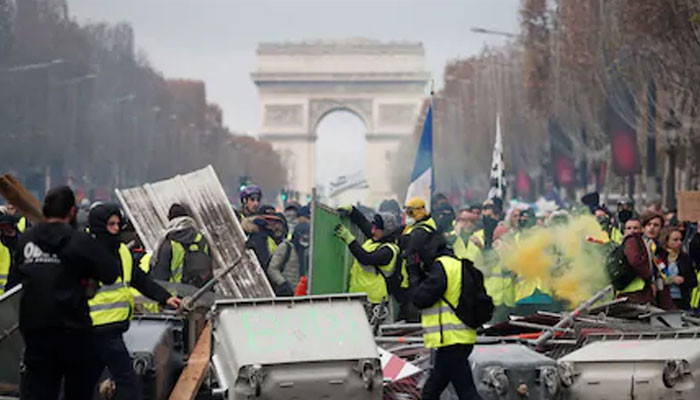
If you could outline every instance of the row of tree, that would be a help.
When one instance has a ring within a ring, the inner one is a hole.
[[[698,115],[700,80],[700,2],[693,0],[617,0],[595,1],[565,0],[521,0],[521,29],[507,45],[483,50],[481,54],[452,62],[445,68],[443,89],[435,97],[435,150],[437,189],[441,191],[463,191],[468,187],[474,196],[483,198],[487,192],[491,152],[495,136],[496,115],[500,114],[506,155],[505,159],[514,196],[531,199],[556,187],[572,196],[574,192],[594,189],[636,195],[638,199],[657,200],[663,191],[667,207],[674,207],[676,190],[697,188],[700,171],[700,139]],[[398,192],[407,183],[407,177],[398,173],[394,184]],[[415,145],[407,143],[403,156],[408,158]],[[415,133],[423,127],[420,120]]]
[[[202,82],[187,80],[168,80],[150,66],[144,53],[135,53],[133,31],[128,24],[96,24],[81,26],[71,19],[64,0],[0,0],[0,140],[3,144],[0,159],[0,170],[14,172],[40,196],[47,185],[67,183],[87,191],[94,189],[108,196],[114,187],[127,187],[165,178],[210,164],[214,166],[228,193],[235,197],[241,180],[246,177],[261,185],[270,196],[285,186],[285,173],[279,157],[268,144],[243,135],[235,135],[223,126],[220,107],[207,103],[205,86]]]

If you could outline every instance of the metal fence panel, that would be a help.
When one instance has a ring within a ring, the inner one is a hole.
[[[348,291],[349,281],[349,274],[354,258],[350,252],[347,245],[334,236],[334,229],[337,224],[343,224],[348,227],[361,244],[365,238],[360,230],[350,222],[349,218],[339,216],[336,211],[324,204],[314,200],[311,204],[312,211],[311,244],[310,251],[311,252],[309,294],[325,294],[344,293]]]
[[[210,244],[214,265],[215,273],[230,265],[241,255],[243,259],[237,267],[216,285],[216,290],[226,296],[237,298],[251,298],[274,297],[274,293],[254,253],[245,248],[246,237],[213,168],[209,166],[203,169],[162,181],[133,188],[116,190],[117,197],[135,228],[147,251],[153,251],[167,224],[167,213],[171,205],[176,202],[186,205],[192,212],[192,216],[204,236]]]

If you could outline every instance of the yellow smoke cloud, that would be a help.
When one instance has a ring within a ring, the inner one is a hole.
[[[587,299],[608,284],[605,269],[605,260],[608,250],[607,246],[587,242],[586,238],[607,239],[607,235],[600,227],[594,217],[588,216],[574,217],[566,224],[543,228],[534,228],[520,235],[511,237],[500,250],[501,259],[503,266],[518,275],[520,279],[538,284],[543,291],[552,293],[556,297],[574,306]]]

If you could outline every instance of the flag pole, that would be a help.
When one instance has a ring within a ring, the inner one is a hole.
[[[435,174],[436,166],[434,154],[435,142],[435,136],[434,123],[436,114],[434,104],[435,81],[432,77],[430,87],[430,102],[429,109],[432,113],[430,124],[431,140],[432,145],[431,148],[432,170],[431,182],[430,193],[430,199],[426,199],[430,204],[429,210],[427,211],[431,212],[433,207],[432,200],[434,194],[435,186],[435,180],[436,172]]]

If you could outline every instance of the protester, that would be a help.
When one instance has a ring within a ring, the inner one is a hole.
[[[27,229],[30,227],[27,220],[25,216],[22,215],[20,210],[13,204],[9,203],[7,206],[7,214],[8,214],[17,218],[17,229],[19,233],[23,233]]]
[[[287,204],[284,208],[284,216],[287,222],[287,225],[289,229],[290,235],[294,230],[297,223],[297,214],[298,210],[301,206],[298,202],[292,201]],[[291,240],[291,237],[287,238]]]
[[[286,221],[283,215],[278,213],[277,216],[282,222],[278,224],[273,222],[273,231],[275,239],[282,237],[275,251],[272,255],[267,270],[267,275],[275,293],[279,296],[293,296],[295,287],[297,286],[299,279],[299,258],[296,249],[291,240],[287,239],[287,228]],[[281,227],[276,226],[281,224]]]
[[[691,259],[688,255],[682,248],[682,232],[677,228],[667,228],[661,232],[660,239],[660,244],[665,251],[662,256],[662,271],[666,277],[665,284],[670,287],[670,292],[673,303],[678,309],[685,310],[690,310],[690,298],[692,289],[696,287],[698,283]]]
[[[304,206],[303,206],[298,210],[297,215],[297,223],[299,224],[303,222],[310,223],[310,219],[311,217],[310,212],[310,208],[308,205]]]
[[[258,186],[254,185],[248,185],[241,190],[239,196],[241,204],[241,208],[239,211],[239,215],[244,218],[250,217],[258,214],[258,210],[261,204],[262,198],[262,191]]]
[[[401,208],[399,204],[396,200],[392,199],[388,199],[381,202],[378,211],[381,212],[388,212],[392,214],[397,221],[401,221]]]
[[[21,236],[18,244],[17,263],[9,272],[8,289],[18,284],[23,284],[23,292],[20,304],[19,327],[25,345],[20,398],[25,399],[57,399],[62,386],[64,390],[64,398],[72,400],[92,400],[94,385],[92,385],[93,363],[96,358],[94,350],[94,336],[88,305],[88,288],[86,283],[91,280],[108,285],[114,283],[119,275],[120,267],[117,260],[104,245],[83,232],[74,229],[76,212],[75,196],[69,187],[63,186],[49,190],[45,198],[43,207],[44,221],[30,228]]]
[[[433,216],[435,219],[438,231],[444,234],[449,234],[453,229],[455,218],[455,214],[454,210],[449,203],[444,202],[437,205],[433,214]]]
[[[151,260],[152,267],[150,273],[154,279],[178,283],[184,283],[197,287],[201,287],[213,277],[213,262],[208,243],[198,228],[196,223],[185,206],[175,202],[169,209],[168,217],[169,223],[159,242],[155,247],[154,256]]]
[[[273,208],[268,212],[257,216],[252,219],[253,226],[250,230],[249,236],[246,245],[253,250],[264,270],[267,270],[273,254],[275,253],[279,245],[285,237],[280,235],[286,230],[286,223],[282,214],[276,213]]]
[[[294,246],[298,259],[299,269],[298,273],[299,277],[306,276],[308,272],[309,261],[310,253],[309,255],[310,243],[310,226],[309,222],[304,221],[299,223],[298,223],[292,235],[292,243]]]
[[[9,272],[12,268],[17,253],[18,239],[19,234],[17,226],[19,219],[15,216],[5,212],[0,212],[0,296],[4,293],[8,278]]]
[[[467,244],[469,239],[474,232],[479,216],[470,211],[469,207],[464,207],[459,211],[454,228],[451,233],[446,236],[447,243],[452,249],[455,255],[459,258],[467,258]]]
[[[629,218],[626,222],[624,228],[624,238],[621,246],[625,246],[623,251],[629,267],[634,270],[636,277],[627,287],[617,292],[617,297],[625,297],[631,302],[639,304],[654,303],[656,291],[656,287],[653,283],[653,272],[652,267],[651,254],[644,241],[642,235],[642,220],[636,215]]]
[[[133,369],[130,354],[123,340],[123,333],[128,330],[134,307],[131,286],[147,297],[163,305],[167,305],[178,310],[182,304],[179,298],[171,296],[165,289],[152,281],[139,267],[134,268],[134,263],[131,253],[125,244],[120,241],[120,233],[123,222],[120,207],[115,204],[98,204],[90,209],[88,217],[89,233],[119,261],[120,273],[114,285],[100,285],[94,297],[89,301],[90,315],[95,334],[95,351],[96,357],[93,364],[93,387],[97,382],[106,366],[116,385],[116,400],[139,400],[141,396]]]
[[[423,388],[422,400],[438,400],[448,384],[452,383],[459,399],[472,399],[477,400],[481,398],[476,389],[468,359],[476,342],[476,331],[462,322],[449,304],[456,305],[459,301],[462,283],[462,262],[453,255],[446,246],[441,246],[432,251],[419,252],[423,267],[419,278],[420,283],[415,292],[413,303],[421,310],[421,320],[425,348],[435,349],[434,364],[429,376]]]
[[[366,293],[370,302],[374,304],[378,304],[389,300],[389,295],[393,295],[401,305],[405,303],[404,292],[400,290],[403,282],[408,283],[408,276],[399,276],[402,271],[396,268],[400,249],[396,243],[399,226],[393,215],[387,212],[375,214],[371,223],[366,219],[358,209],[352,206],[342,206],[338,210],[344,214],[349,216],[352,223],[357,226],[368,239],[361,245],[352,234],[344,225],[338,224],[335,228],[335,235],[346,244],[355,259],[350,271],[349,292],[362,292]],[[393,278],[397,278],[397,285],[393,286],[388,283]],[[407,288],[404,283],[403,288]]]

